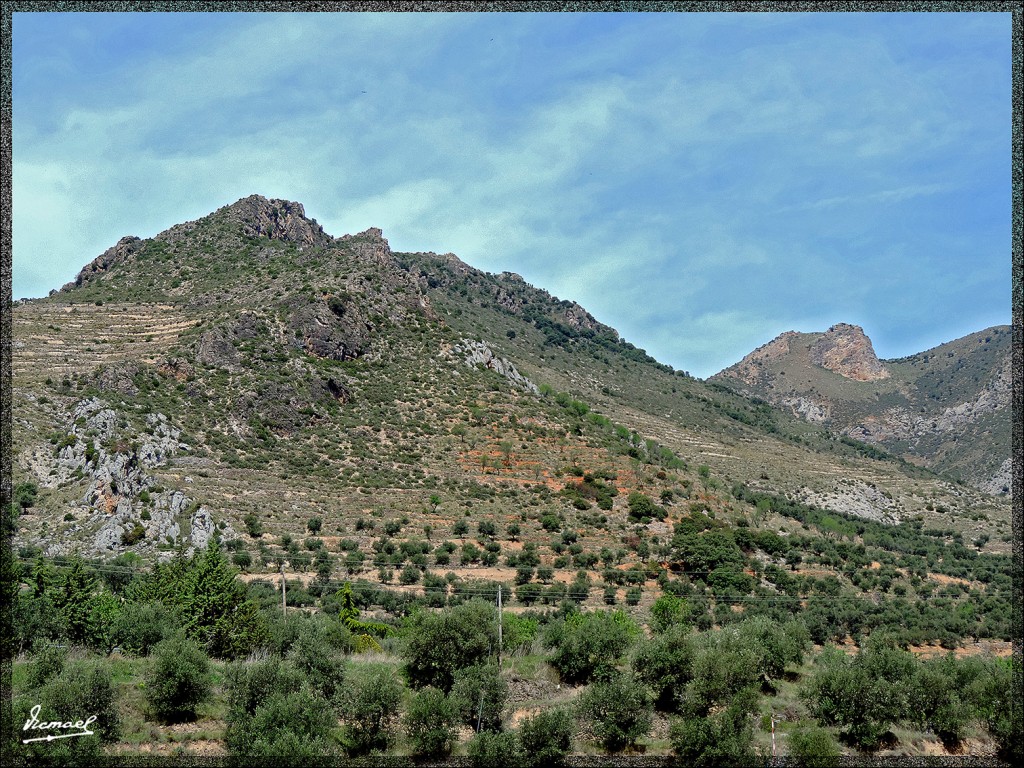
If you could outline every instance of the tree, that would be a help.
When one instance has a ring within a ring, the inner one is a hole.
[[[310,686],[330,704],[336,705],[344,688],[345,680],[345,662],[333,651],[328,629],[324,624],[310,620],[304,623],[288,653],[288,658],[303,675]]]
[[[644,494],[636,491],[629,494],[628,501],[629,518],[631,522],[642,522],[645,518],[652,519],[663,520],[667,515],[667,511],[662,507],[654,503],[652,499]]]
[[[651,606],[651,628],[658,633],[663,633],[673,626],[679,624],[684,624],[688,621],[689,611],[686,601],[681,597],[667,593],[658,597]]]
[[[212,688],[212,679],[209,659],[197,645],[181,633],[159,643],[153,650],[153,663],[146,677],[146,700],[157,719],[167,723],[195,720],[197,708],[209,698]]]
[[[339,620],[354,636],[355,652],[361,652],[371,650],[382,650],[377,638],[390,636],[395,632],[389,625],[381,623],[363,621],[359,619],[360,613],[350,584],[345,581],[338,593],[341,603],[339,611]]]
[[[307,527],[310,532],[315,534],[320,532],[322,525],[322,518],[318,517],[311,517],[307,522]]]
[[[450,698],[460,721],[476,730],[500,731],[502,727],[502,714],[508,694],[508,685],[501,676],[497,665],[491,663],[461,669],[456,672]]]
[[[473,600],[437,613],[420,611],[409,617],[403,630],[405,641],[403,652],[406,662],[404,670],[411,686],[418,687],[433,686],[445,692],[451,690],[457,671],[484,662],[497,647],[497,622],[493,606],[480,600]]]
[[[405,728],[412,745],[412,753],[418,757],[433,757],[448,754],[456,738],[456,714],[451,702],[440,689],[428,686],[417,692],[410,700],[405,717]]]
[[[22,514],[28,509],[34,506],[38,492],[38,487],[35,483],[29,482],[23,482],[14,487],[12,498],[13,502]]]
[[[292,663],[282,661],[277,655],[257,661],[235,662],[227,668],[228,709],[225,739],[229,752],[234,756],[245,758],[273,758],[290,762],[329,754],[336,751],[328,735],[335,724],[335,715],[323,699],[305,682],[303,674]]]
[[[391,667],[383,664],[360,665],[354,669],[345,687],[341,709],[343,719],[346,725],[346,741],[348,750],[353,754],[364,754],[372,750],[386,750],[395,738],[403,687],[399,679],[394,675]]]
[[[519,734],[525,757],[525,764],[530,767],[560,766],[569,752],[574,728],[573,715],[565,708],[556,708],[539,711],[535,716],[524,719],[520,726]]]
[[[258,517],[253,513],[248,513],[244,519],[244,523],[249,536],[255,539],[262,537],[263,533],[263,529],[262,524]]]
[[[474,768],[493,768],[505,766],[520,766],[525,764],[526,758],[519,736],[513,732],[506,732],[500,733],[483,731],[474,735],[468,745],[467,749],[470,765]]]
[[[651,687],[655,695],[655,704],[660,711],[675,711],[678,707],[680,698],[693,675],[693,663],[696,652],[694,636],[690,628],[677,623],[639,647],[632,665],[638,678]]]
[[[745,693],[734,700],[725,708],[708,717],[689,717],[672,721],[670,725],[670,740],[676,756],[686,765],[698,768],[716,768],[720,766],[747,766],[756,764],[756,755],[753,748],[753,735],[750,714],[756,711],[756,698],[749,693]]]
[[[560,627],[556,625],[548,636],[549,642],[557,647],[550,661],[564,681],[576,683],[589,681],[599,670],[608,670],[630,646],[639,633],[639,628],[621,611],[598,611],[589,613],[576,613],[568,617]]]
[[[595,682],[588,686],[581,696],[578,704],[581,717],[591,722],[593,731],[607,751],[618,752],[636,743],[637,739],[649,732],[653,721],[652,714],[653,709],[651,696],[645,687],[630,675],[619,673],[604,681]]]
[[[824,725],[840,725],[846,734],[859,748],[874,748],[891,724],[901,719],[907,711],[909,686],[915,672],[915,662],[912,655],[872,635],[866,647],[860,649],[855,657],[849,658],[839,650],[827,649],[816,660],[816,670],[801,692],[812,714]]]

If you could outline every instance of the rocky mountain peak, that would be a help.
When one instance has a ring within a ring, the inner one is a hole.
[[[846,378],[859,381],[872,381],[890,378],[890,372],[877,358],[871,342],[861,327],[845,323],[839,323],[831,327],[814,342],[810,349],[811,360],[814,364],[838,374]]]
[[[223,211],[242,224],[244,235],[252,237],[263,237],[295,243],[301,246],[324,245],[330,242],[331,238],[315,220],[307,218],[301,203],[279,199],[269,199],[259,195],[251,195],[226,207]]]

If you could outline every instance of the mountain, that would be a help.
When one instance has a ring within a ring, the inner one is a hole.
[[[801,540],[810,524],[800,504],[890,526],[910,526],[952,542],[975,541],[979,552],[1004,553],[1010,541],[1009,501],[936,474],[923,460],[932,434],[914,438],[922,453],[867,444],[899,420],[870,422],[875,430],[838,438],[835,424],[871,398],[914,419],[960,399],[966,383],[977,376],[975,402],[983,401],[989,367],[959,366],[944,348],[901,361],[881,362],[847,330],[778,339],[742,365],[745,377],[700,381],[653,359],[581,307],[532,286],[513,273],[482,273],[450,254],[393,252],[379,229],[334,238],[295,203],[255,195],[149,238],[126,237],[85,266],[74,281],[47,297],[13,305],[14,477],[23,509],[15,542],[23,556],[80,553],[108,557],[130,550],[153,559],[219,539],[271,570],[276,557],[301,571],[320,544],[345,551],[351,574],[386,564],[397,541],[429,551],[439,542],[464,539],[463,524],[473,524],[480,550],[447,567],[499,579],[515,571],[498,553],[533,552],[561,574],[594,566],[601,551],[618,564],[647,562],[636,548],[645,540],[661,563],[671,560],[672,524],[694,516]],[[1005,410],[980,415],[980,405],[959,421],[949,416],[950,433],[998,457]],[[758,377],[778,363],[778,380],[803,377],[791,394],[831,420],[823,425],[772,406],[771,378]],[[973,361],[1000,359],[1009,334],[996,330],[947,350]],[[500,545],[487,530],[512,531]],[[870,387],[870,398],[838,395]],[[966,447],[946,454],[973,457]]]
[[[996,326],[907,357],[885,361],[877,359],[870,340],[859,326],[838,323],[823,333],[784,333],[709,379],[752,397],[760,398],[805,419],[920,465],[954,476],[993,494],[1010,494],[1011,477],[1011,327]]]

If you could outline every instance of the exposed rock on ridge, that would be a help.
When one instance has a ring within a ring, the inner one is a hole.
[[[872,381],[889,378],[891,374],[877,358],[870,340],[864,333],[861,327],[844,323],[835,324],[813,344],[810,350],[811,361],[815,364],[847,378],[859,381]]]

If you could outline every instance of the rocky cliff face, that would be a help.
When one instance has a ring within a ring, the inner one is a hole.
[[[810,349],[810,359],[814,364],[856,381],[873,381],[889,378],[891,374],[879,360],[875,354],[872,344],[861,327],[844,323],[831,326],[826,333],[822,334]]]

